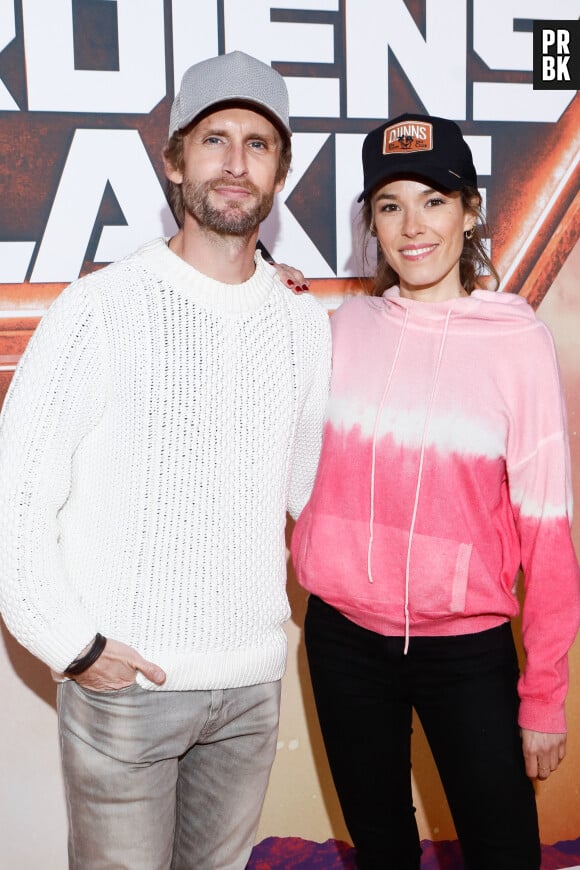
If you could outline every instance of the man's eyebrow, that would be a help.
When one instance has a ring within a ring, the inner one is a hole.
[[[227,131],[219,127],[215,127],[211,126],[211,127],[202,128],[199,130],[200,134],[205,136],[208,135],[212,135],[223,136],[227,135]]]
[[[250,131],[244,137],[246,140],[259,139],[270,142],[278,142],[278,135],[274,132],[266,132]],[[200,130],[200,135],[207,136],[220,136],[227,137],[231,135],[231,131],[220,126],[211,126]]]

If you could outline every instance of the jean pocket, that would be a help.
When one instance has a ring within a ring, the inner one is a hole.
[[[80,684],[75,680],[68,681],[73,684],[76,690],[83,695],[90,697],[107,697],[112,698],[128,694],[140,688],[136,681],[127,686],[116,689],[99,690],[86,687]]]

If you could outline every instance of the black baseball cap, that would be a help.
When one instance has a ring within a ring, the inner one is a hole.
[[[395,177],[418,176],[431,182],[437,187],[452,190],[460,190],[468,186],[477,188],[477,176],[471,152],[458,125],[450,120],[434,116],[406,113],[389,120],[367,134],[363,144],[362,156],[364,179],[364,190],[358,198],[359,202],[368,197],[377,186]]]

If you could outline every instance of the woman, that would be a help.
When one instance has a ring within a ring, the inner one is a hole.
[[[574,639],[580,619],[580,577],[570,535],[571,498],[566,422],[555,354],[549,332],[521,297],[480,289],[484,276],[498,279],[482,245],[481,200],[471,153],[456,123],[433,116],[403,115],[370,132],[363,147],[365,226],[380,244],[373,296],[347,300],[333,317],[333,377],[320,464],[312,497],[296,526],[291,547],[299,581],[311,593],[306,621],[306,642],[317,707],[332,772],[360,868],[419,868],[421,851],[412,802],[410,746],[412,708],[417,711],[436,761],[468,867],[484,870],[536,870],[541,862],[532,778],[545,779],[564,757],[568,650]],[[509,620],[519,612],[515,588],[520,563],[524,572],[525,602],[522,625],[527,667],[520,679]]]

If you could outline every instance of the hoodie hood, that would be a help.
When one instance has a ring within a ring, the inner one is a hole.
[[[533,309],[523,297],[515,294],[498,291],[476,290],[470,295],[437,302],[430,302],[402,297],[398,286],[393,286],[384,292],[381,298],[390,304],[393,313],[399,308],[401,312],[408,311],[415,317],[427,320],[445,319],[450,312],[453,322],[462,323],[466,320],[473,321],[481,320],[488,323],[492,321],[504,328],[511,324],[514,328],[528,327],[535,324],[535,315]]]

